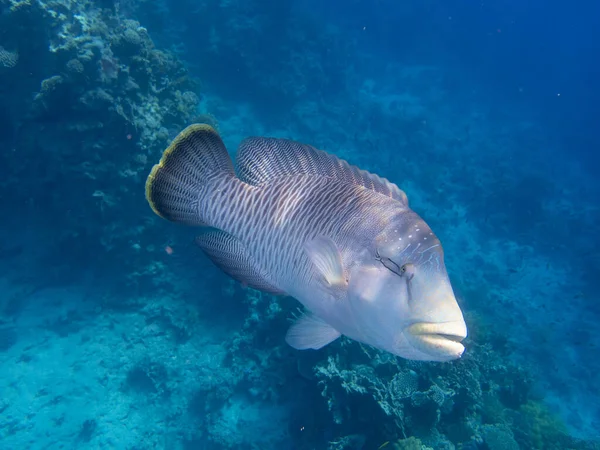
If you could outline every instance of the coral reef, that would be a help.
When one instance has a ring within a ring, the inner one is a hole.
[[[588,448],[586,443],[573,441],[557,420],[535,398],[531,388],[530,375],[518,366],[508,363],[485,342],[481,340],[477,343],[469,343],[470,351],[466,357],[453,364],[426,364],[396,359],[356,344],[343,345],[324,361],[317,363],[315,373],[334,422],[339,425],[352,424],[352,429],[368,436],[385,436],[390,442],[417,437],[426,445],[433,448],[476,448],[482,442],[490,449],[547,448]],[[403,444],[393,444],[401,448],[422,448],[414,440]],[[361,427],[360,416],[371,419]]]
[[[61,216],[64,222],[54,230],[52,222],[47,224],[47,233],[53,234],[54,252],[66,247],[74,248],[82,233],[99,235],[98,247],[69,257],[63,268],[56,267],[47,283],[69,277],[68,265],[78,261],[85,264],[86,255],[101,252],[109,273],[111,259],[118,258],[143,239],[140,227],[133,229],[127,225],[145,211],[140,183],[170,137],[196,116],[199,102],[198,85],[180,60],[171,53],[156,48],[146,29],[137,22],[124,18],[92,1],[74,2],[26,0],[6,2],[0,20],[0,84],[11,89],[0,88],[3,99],[0,116],[4,121],[3,144],[19,152],[2,152],[1,161],[11,168],[11,178],[3,181],[0,190],[14,192],[10,199],[16,205],[28,202],[29,193],[15,187],[19,180],[27,180],[28,192],[46,192],[47,198],[36,197],[36,203],[30,206],[39,214]],[[132,196],[139,199],[139,208],[124,206]],[[98,227],[82,229],[81,224],[84,217]],[[132,269],[137,262],[128,256],[120,261],[130,260]],[[107,226],[124,231],[106,233]],[[122,285],[140,282],[123,279]],[[70,183],[55,183],[62,179],[69,179]],[[138,253],[147,253],[145,244]],[[36,258],[42,264],[43,254]]]

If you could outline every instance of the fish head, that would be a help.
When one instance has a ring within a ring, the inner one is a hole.
[[[467,335],[466,325],[452,288],[444,263],[443,252],[440,242],[423,220],[415,215],[411,221],[403,221],[392,226],[379,236],[370,255],[351,271],[349,279],[348,297],[357,334],[359,340],[407,359],[435,361],[447,361],[459,358],[465,349],[461,342]]]

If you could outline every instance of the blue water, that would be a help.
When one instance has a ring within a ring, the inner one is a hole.
[[[436,449],[587,449],[600,447],[599,345],[600,224],[600,4],[596,2],[510,2],[353,0],[342,1],[288,0],[120,0],[68,1],[0,0],[0,449],[268,449],[311,450],[431,448]],[[193,121],[215,125],[233,155],[241,139],[251,135],[287,137],[322,148],[398,184],[441,239],[450,276],[470,330],[463,359],[447,363],[413,363],[342,338],[319,351],[299,352],[285,345],[284,336],[299,303],[247,289],[223,275],[193,244],[195,231],[156,218],[144,199],[144,179],[172,138]]]

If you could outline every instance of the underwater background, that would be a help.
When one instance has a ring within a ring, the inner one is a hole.
[[[600,57],[600,3],[552,1],[360,0],[0,0],[0,449],[370,450],[385,449],[600,449]],[[412,208],[428,222],[444,244],[446,265],[470,330],[463,358],[447,363],[410,362],[342,338],[319,351],[298,352],[285,344],[284,335],[300,303],[244,288],[215,268],[193,243],[196,230],[167,223],[153,214],[144,197],[144,180],[170,141],[185,126],[198,121],[216,126],[233,155],[242,138],[252,135],[287,137],[313,145],[396,182],[408,195]]]

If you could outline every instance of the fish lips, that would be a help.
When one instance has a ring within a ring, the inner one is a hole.
[[[466,347],[461,343],[467,336],[467,329],[464,321],[454,321],[450,322],[435,323],[423,322],[414,323],[406,328],[404,334],[410,342],[415,348],[431,357],[431,360],[442,361],[448,361],[460,358]]]

